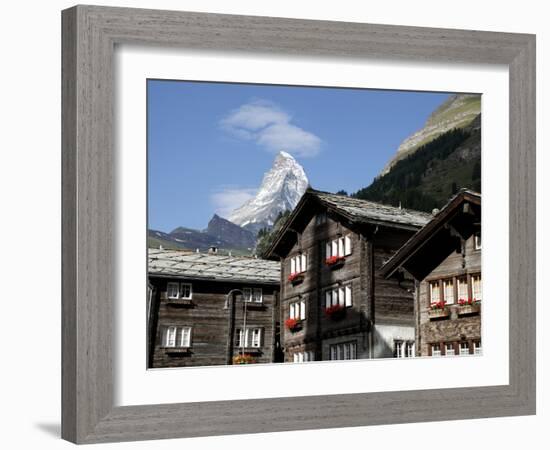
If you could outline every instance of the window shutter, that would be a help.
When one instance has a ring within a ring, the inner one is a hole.
[[[291,271],[290,269],[291,274],[297,273],[296,272],[296,262],[294,257],[292,258],[291,259]]]
[[[331,246],[330,242],[327,242],[325,246],[325,259],[330,258],[328,257],[332,256],[331,251]]]
[[[345,306],[345,288],[340,286],[338,296],[338,301],[339,305],[344,306]]]
[[[293,303],[292,302],[289,306],[289,318],[294,319],[295,317],[295,304]]]
[[[327,290],[325,293],[326,298],[325,300],[325,304],[326,308],[330,307],[331,305],[331,300],[332,294],[331,290]]]
[[[350,285],[346,285],[348,286],[345,286],[345,306],[347,307],[351,307],[352,305],[352,288]]]
[[[306,316],[305,311],[306,304],[305,301],[301,301],[300,304],[300,318],[301,320],[305,320]]]
[[[301,257],[301,271],[304,272],[307,270],[307,259],[306,254],[302,254]]]
[[[344,255],[347,256],[351,254],[352,253],[351,246],[351,240],[350,236],[345,236],[345,243],[344,247],[345,247]]]
[[[338,254],[339,256],[343,256],[345,255],[345,251],[344,238],[339,238],[338,241]]]
[[[332,249],[331,256],[338,256],[338,240],[333,240],[332,243]]]

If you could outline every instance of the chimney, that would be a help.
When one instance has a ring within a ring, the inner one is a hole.
[[[208,254],[214,255],[218,253],[218,248],[215,246],[211,246],[210,248],[209,246]]]

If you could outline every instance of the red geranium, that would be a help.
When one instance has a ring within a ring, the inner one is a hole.
[[[290,274],[288,277],[288,281],[291,282],[302,276],[303,276],[301,272],[297,272]]]
[[[325,314],[330,317],[343,311],[344,310],[344,306],[339,304],[338,304],[325,308]]]
[[[341,261],[344,261],[346,257],[342,256],[332,256],[325,259],[325,264],[330,266],[335,264]]]
[[[285,321],[285,326],[291,331],[292,331],[296,330],[299,326],[300,322],[296,319],[294,318],[290,318]]]
[[[441,301],[437,302],[432,302],[430,306],[432,310],[443,310],[445,307],[445,303],[444,301]]]

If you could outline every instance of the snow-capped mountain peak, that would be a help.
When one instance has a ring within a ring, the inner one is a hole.
[[[271,227],[280,212],[293,209],[296,205],[307,188],[309,183],[308,179],[302,166],[288,152],[280,151],[275,158],[272,168],[265,173],[260,187],[255,197],[249,200],[231,213],[228,219],[234,223],[255,232],[264,227]]]

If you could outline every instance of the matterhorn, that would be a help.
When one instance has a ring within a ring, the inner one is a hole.
[[[288,152],[280,151],[275,158],[272,168],[265,173],[260,187],[255,197],[247,201],[241,206],[233,211],[228,218],[231,222],[256,233],[263,228],[271,228],[279,213],[289,210],[293,210],[309,185],[308,179],[302,166]]]

